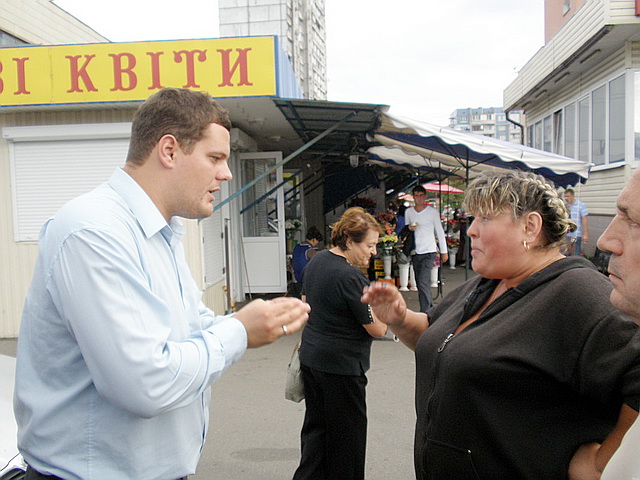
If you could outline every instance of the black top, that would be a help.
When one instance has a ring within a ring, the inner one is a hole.
[[[303,292],[311,308],[309,319],[302,333],[302,344],[300,350],[300,362],[308,367],[328,373],[347,375],[362,375],[369,369],[372,338],[362,325],[374,322],[368,306],[360,301],[364,287],[370,282],[359,269],[349,264],[344,257],[332,253],[327,249],[313,256],[305,268],[303,284]]]
[[[558,480],[567,478],[569,462],[578,446],[603,439],[614,427],[623,401],[634,406],[640,393],[640,342],[637,325],[610,305],[611,283],[586,260],[578,256],[559,260],[510,289],[485,309],[476,321],[454,336],[455,329],[478,310],[488,298],[498,281],[475,277],[457,288],[430,312],[430,326],[420,338],[416,348],[416,401],[417,423],[415,443],[416,474],[418,479]]]

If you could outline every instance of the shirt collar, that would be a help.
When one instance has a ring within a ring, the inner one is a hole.
[[[159,210],[148,195],[136,181],[121,168],[117,168],[108,181],[109,186],[122,198],[129,208],[138,222],[146,237],[149,238],[166,228],[168,230],[162,234],[171,244],[171,238],[174,234],[181,238],[184,232],[184,227],[181,221],[176,217],[172,217],[168,225]]]

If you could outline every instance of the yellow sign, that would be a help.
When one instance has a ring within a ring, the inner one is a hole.
[[[243,37],[236,38],[124,43],[109,43],[32,47],[0,48],[0,106],[136,101],[145,99],[163,87],[175,87],[206,91],[214,97],[236,97],[276,95],[275,37]]]

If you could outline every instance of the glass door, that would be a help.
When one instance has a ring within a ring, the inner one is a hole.
[[[243,267],[245,282],[246,293],[275,293],[286,292],[285,220],[283,186],[283,167],[278,167],[244,192],[241,198],[241,216],[244,263]],[[261,152],[259,153],[242,153],[238,155],[241,165],[241,185],[245,185],[264,174],[282,160],[282,152]]]

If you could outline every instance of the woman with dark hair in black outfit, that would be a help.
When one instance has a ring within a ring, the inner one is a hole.
[[[302,459],[293,479],[298,480],[360,480],[364,478],[367,425],[365,390],[367,382],[366,373],[369,368],[372,337],[383,337],[387,331],[386,325],[375,320],[368,305],[360,303],[361,291],[370,282],[358,267],[368,265],[371,257],[375,254],[381,228],[375,218],[358,206],[347,210],[338,222],[331,227],[333,248],[317,253],[306,266],[303,283],[303,296],[311,306],[311,313],[302,335],[300,361],[305,390],[306,411],[301,434]]]

